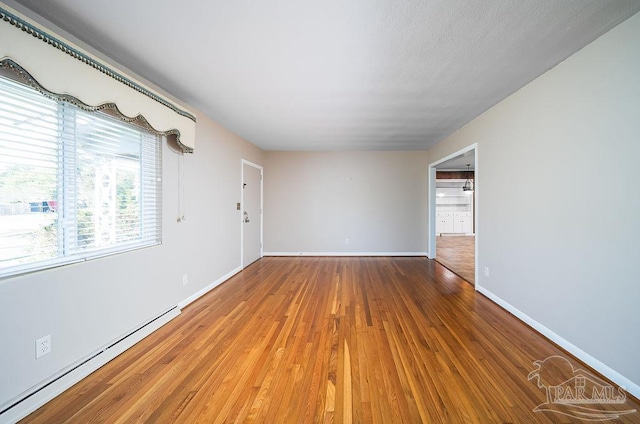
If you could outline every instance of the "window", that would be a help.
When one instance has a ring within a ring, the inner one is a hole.
[[[158,135],[100,112],[88,112],[68,102],[49,99],[32,88],[0,75],[0,277],[157,244],[161,242],[161,148]]]

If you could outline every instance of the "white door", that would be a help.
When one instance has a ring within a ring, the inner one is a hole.
[[[244,268],[262,257],[262,167],[247,161],[243,159],[242,164],[242,199],[241,203],[242,219],[242,267]]]

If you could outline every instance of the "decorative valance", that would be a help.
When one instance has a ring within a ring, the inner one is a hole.
[[[103,63],[93,55],[50,31],[0,2],[0,67],[13,71],[25,82],[40,90],[43,94],[71,100],[75,99],[83,108],[92,110],[109,109],[124,117],[127,121],[144,123],[157,133],[176,136],[177,143],[186,152],[192,152],[195,146],[195,130],[196,118],[193,114],[174,104],[138,81]]]

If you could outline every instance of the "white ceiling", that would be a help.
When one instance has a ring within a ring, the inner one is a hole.
[[[480,1],[456,0],[279,0],[265,1],[243,0],[118,0],[98,1],[76,0],[18,0],[26,6],[222,124],[265,150],[421,150],[426,149],[624,20],[640,10],[640,0],[502,0]]]

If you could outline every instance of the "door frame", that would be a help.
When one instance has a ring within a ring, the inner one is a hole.
[[[474,143],[429,164],[428,169],[428,244],[427,258],[431,259],[436,259],[436,166],[440,164],[470,151],[474,151],[474,212],[474,230],[475,236],[474,243],[475,255],[474,253],[475,278],[475,282],[474,286],[477,290],[479,279],[479,229],[479,189],[478,179],[479,173],[479,162],[478,143]]]
[[[244,190],[243,186],[244,182],[244,166],[250,166],[256,168],[260,171],[260,254],[259,258],[263,258],[263,167],[255,163],[245,159],[241,159],[240,197],[240,209],[239,213],[240,227],[240,268],[244,270],[244,232],[243,213],[242,213],[244,206]]]

